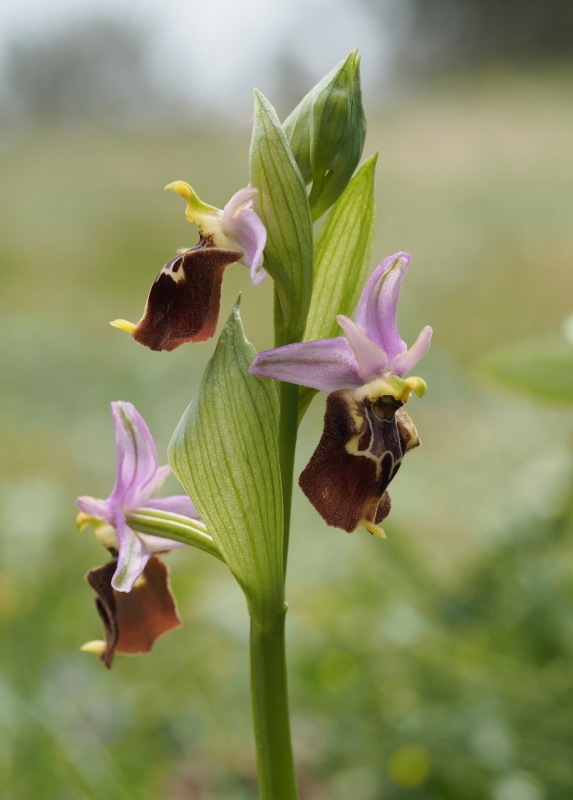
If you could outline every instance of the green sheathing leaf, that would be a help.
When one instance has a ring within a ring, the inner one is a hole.
[[[283,510],[277,441],[278,400],[274,382],[248,375],[248,367],[255,354],[253,346],[246,340],[238,309],[235,308],[222,332],[214,354],[205,371],[197,402],[193,402],[184,413],[170,444],[169,461],[175,474],[193,500],[209,531],[246,595],[251,610],[255,609],[259,619],[270,618],[282,609],[284,600],[282,535],[283,527]]]
[[[313,269],[313,248],[312,223],[305,185],[275,111],[263,95],[255,90],[255,119],[250,154],[250,183],[259,191],[254,200],[254,208],[267,228],[267,242],[265,250],[265,266],[275,281],[281,310],[277,332],[278,344],[301,340],[312,293]]]
[[[561,339],[556,338],[539,341],[520,341],[504,346],[489,354],[479,362],[478,369],[481,374],[502,386],[513,391],[542,402],[573,407],[573,347]]]
[[[304,338],[308,341],[340,335],[340,329],[336,321],[336,314],[350,315],[355,308],[366,279],[371,256],[375,224],[374,179],[377,154],[374,154],[362,167],[349,184],[332,209],[318,235],[315,251],[315,275],[313,293]]]

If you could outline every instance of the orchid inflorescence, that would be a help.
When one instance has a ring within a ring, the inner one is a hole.
[[[280,635],[285,613],[284,590],[296,432],[314,391],[327,393],[323,433],[309,462],[300,475],[300,488],[328,525],[350,532],[361,526],[380,537],[386,537],[380,525],[391,509],[387,490],[408,451],[420,444],[415,426],[403,407],[413,393],[422,398],[427,386],[421,377],[407,377],[429,348],[432,330],[426,325],[410,349],[399,336],[396,319],[397,303],[411,256],[401,251],[384,259],[366,282],[374,227],[373,181],[376,156],[371,158],[354,174],[362,153],[366,127],[361,99],[358,56],[353,52],[303,99],[282,126],[268,100],[256,92],[249,183],[221,209],[201,201],[189,184],[178,180],[165,187],[187,200],[186,217],[199,227],[199,242],[167,261],[153,282],[141,320],[136,324],[118,320],[112,323],[152,350],[170,351],[186,343],[207,341],[217,329],[224,269],[236,262],[249,267],[256,288],[268,272],[275,287],[275,347],[257,354],[246,339],[237,304],[221,334],[201,386],[198,400],[186,410],[168,449],[171,468],[188,494],[161,498],[155,496],[170,467],[159,467],[155,446],[145,422],[129,402],[111,404],[116,438],[116,483],[108,499],[78,498],[80,528],[90,523],[112,560],[87,574],[105,630],[105,641],[86,644],[110,667],[115,653],[148,652],[156,637],[180,624],[166,568],[157,555],[187,544],[205,550],[226,563],[244,591],[252,621],[253,703],[262,796],[275,798],[277,775],[267,748],[289,748],[284,652],[267,638]],[[277,699],[271,713],[265,684],[271,673],[278,682]],[[269,726],[281,729],[276,744],[269,744]],[[316,237],[313,222],[328,212]],[[277,797],[294,797],[282,784]],[[348,317],[357,303],[355,321]]]

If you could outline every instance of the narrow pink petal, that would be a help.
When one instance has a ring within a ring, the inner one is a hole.
[[[426,325],[422,330],[411,348],[405,352],[398,354],[392,361],[392,368],[396,375],[402,377],[412,370],[417,363],[423,358],[429,348],[432,336],[432,328]]]
[[[107,501],[100,500],[87,496],[82,496],[77,498],[76,503],[79,509],[84,513],[91,517],[102,520],[112,525],[113,517],[113,513],[108,507]]]
[[[241,263],[251,268],[251,281],[256,285],[262,281],[266,273],[261,274],[260,268],[263,260],[263,253],[267,236],[265,226],[251,207],[252,199],[258,192],[256,188],[248,187],[238,191],[227,204],[223,211],[223,232],[232,243],[237,245],[243,252]]]
[[[267,237],[266,228],[254,210],[245,209],[234,219],[232,229],[225,232],[231,240],[237,244],[243,252],[242,263],[251,268],[251,279],[256,283],[257,271],[263,260],[263,255]]]
[[[156,476],[158,465],[155,445],[146,423],[131,403],[123,402],[115,402],[111,404],[115,431],[116,453],[116,484],[108,502],[116,509],[128,509],[142,505],[142,499],[148,496],[149,488]]]
[[[112,587],[118,591],[129,592],[143,571],[151,555],[147,550],[144,542],[126,523],[122,514],[117,513],[114,520],[119,540],[119,551],[117,567],[112,580]]]
[[[358,364],[350,347],[343,336],[331,339],[292,344],[259,353],[249,367],[249,373],[261,376],[293,383],[317,389],[328,393],[343,388],[354,388],[362,385],[363,381],[358,374]]]
[[[148,553],[160,553],[165,552],[182,547],[186,547],[187,545],[181,542],[166,538],[147,534],[137,534],[142,540]]]
[[[254,197],[258,194],[258,189],[251,187],[245,187],[234,194],[225,206],[223,210],[223,228],[231,228],[233,223],[233,219],[239,215],[242,210],[250,206]]]
[[[161,487],[167,478],[171,473],[171,469],[169,465],[163,465],[157,469],[155,475],[148,484],[149,497],[153,497]],[[145,505],[148,505],[147,501]]]
[[[187,495],[175,495],[166,497],[152,499],[145,502],[145,507],[151,508],[185,516],[195,519],[199,519],[199,515],[194,505]]]
[[[383,371],[388,365],[388,357],[376,344],[369,339],[366,335],[354,322],[344,315],[337,315],[337,321],[344,331],[347,340],[355,356],[358,366],[358,373],[361,378],[368,381]]]
[[[407,349],[406,345],[399,335],[396,318],[397,306],[401,286],[411,258],[408,253],[399,252],[384,259],[376,269],[366,284],[357,307],[356,320],[357,325],[365,332],[367,336],[385,352],[390,360]]]
[[[267,276],[267,271],[262,267],[262,261],[259,267],[252,266],[250,270],[250,274],[251,280],[254,286],[259,285]]]

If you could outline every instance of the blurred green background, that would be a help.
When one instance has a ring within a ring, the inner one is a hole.
[[[559,337],[563,321],[573,310],[572,66],[566,61],[461,57],[453,46],[448,64],[428,60],[382,96],[372,83],[366,156],[379,149],[376,190],[378,218],[373,264],[400,248],[414,255],[399,307],[400,333],[410,343],[424,323],[435,327],[433,347],[419,369],[430,389],[422,402],[414,398],[409,407],[423,441],[392,484],[393,511],[386,525],[388,541],[326,528],[297,489],[289,570],[288,651],[293,732],[302,800],[564,800],[573,796],[573,477],[571,412],[504,394],[484,379],[478,363],[493,349],[510,341]],[[138,320],[154,274],[179,246],[194,245],[196,233],[184,219],[182,201],[160,190],[173,179],[189,180],[204,199],[220,206],[248,180],[248,131],[229,121],[192,123],[176,113],[122,120],[117,108],[90,116],[78,101],[54,113],[30,104],[6,114],[0,142],[0,260],[2,481],[0,511],[0,773],[5,799],[248,800],[257,796],[248,684],[248,619],[242,596],[223,566],[199,551],[175,552],[168,558],[184,627],[158,641],[148,658],[117,658],[111,672],[78,647],[102,634],[84,574],[107,557],[91,533],[75,533],[76,495],[107,496],[114,480],[114,447],[109,402],[118,399],[133,401],[151,427],[163,462],[171,433],[197,388],[214,343],[182,347],[172,353],[152,353],[106,323],[118,317]],[[272,283],[252,288],[246,268],[234,267],[225,274],[221,323],[240,292],[246,332],[259,350],[271,346]],[[320,437],[324,398],[314,400],[301,431],[298,465],[301,470]],[[279,92],[275,100],[284,118],[291,97]]]

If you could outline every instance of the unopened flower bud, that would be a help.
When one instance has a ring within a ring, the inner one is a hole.
[[[362,103],[359,65],[360,61],[357,51],[353,52],[307,94],[283,124],[294,156],[305,181],[312,184],[309,200],[313,219],[318,219],[338,198],[350,180],[362,154],[366,132],[366,117]]]

